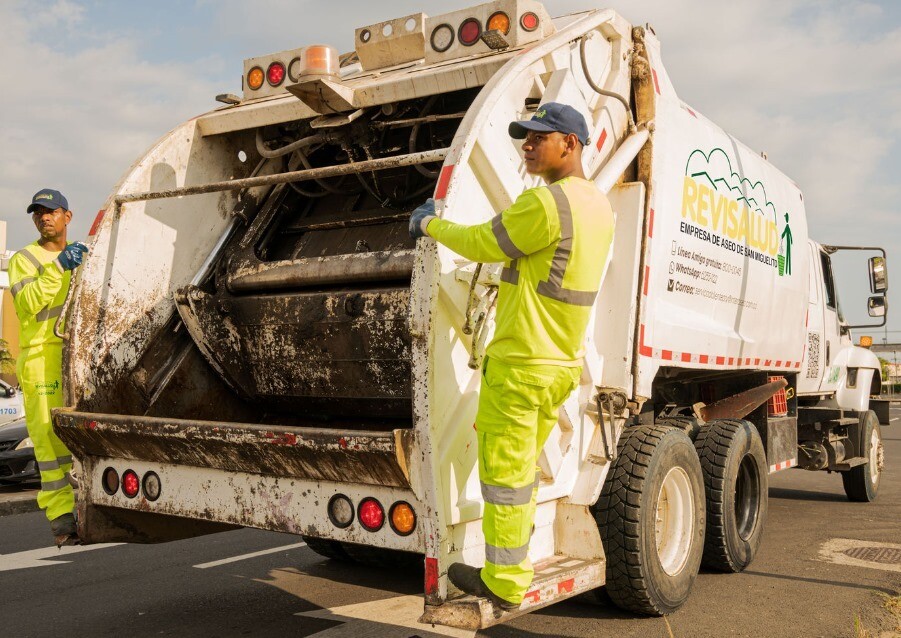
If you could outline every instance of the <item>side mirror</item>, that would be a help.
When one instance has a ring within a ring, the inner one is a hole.
[[[870,317],[883,317],[886,315],[887,305],[886,298],[882,296],[873,296],[868,299],[868,312]]]
[[[873,257],[869,259],[869,271],[871,292],[875,294],[881,294],[887,292],[887,269],[884,257]],[[882,316],[880,315],[873,315],[871,312],[871,316]]]

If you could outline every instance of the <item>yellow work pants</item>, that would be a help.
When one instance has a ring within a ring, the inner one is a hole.
[[[479,473],[484,504],[483,531],[486,544],[486,563],[481,572],[482,580],[495,595],[514,603],[521,603],[535,573],[527,555],[535,511],[539,476],[537,462],[548,436],[558,420],[558,412],[561,405],[578,384],[581,368],[546,365],[508,365],[493,359],[486,359],[482,377],[476,426],[478,439]]]
[[[35,455],[41,478],[41,490],[37,497],[38,505],[45,510],[47,518],[51,521],[65,514],[74,512],[74,493],[66,475],[72,468],[72,455],[52,430],[51,409],[63,406],[61,371],[62,344],[50,343],[23,349],[17,360],[17,377],[23,392],[27,429],[34,446]]]

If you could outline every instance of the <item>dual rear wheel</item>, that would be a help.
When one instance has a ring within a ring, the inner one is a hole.
[[[686,601],[701,564],[722,571],[741,571],[751,562],[759,547],[767,506],[767,476],[764,451],[756,427],[744,420],[716,420],[702,426],[693,444],[683,428],[665,424],[646,425],[628,428],[619,440],[618,453],[593,511],[601,533],[607,560],[606,593],[615,604],[631,611],[653,615],[672,613]]]

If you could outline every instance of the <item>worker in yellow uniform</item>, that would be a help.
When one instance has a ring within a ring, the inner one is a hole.
[[[9,263],[10,288],[19,324],[20,354],[17,361],[17,377],[24,394],[26,423],[41,477],[41,490],[37,499],[40,507],[45,510],[57,545],[76,544],[78,540],[74,509],[74,495],[69,474],[72,467],[72,455],[52,430],[51,409],[63,405],[61,370],[62,340],[54,334],[54,326],[61,314],[73,269],[80,265],[87,248],[83,243],[67,243],[67,227],[72,217],[66,198],[57,190],[43,189],[36,194],[27,209],[40,235],[38,240],[14,254]]]
[[[529,121],[512,122],[508,128],[512,139],[523,139],[525,170],[542,178],[548,185],[525,190],[510,207],[484,224],[466,227],[437,217],[432,199],[411,215],[410,232],[414,238],[429,236],[466,258],[479,263],[504,262],[498,295],[495,334],[487,349],[483,368],[476,422],[481,490],[484,502],[485,566],[480,569],[459,563],[450,566],[448,575],[452,583],[464,592],[490,599],[497,610],[508,611],[519,607],[534,575],[528,555],[539,479],[537,459],[558,418],[558,409],[579,383],[583,354],[583,340],[591,309],[597,295],[613,238],[614,215],[607,197],[583,175],[582,149],[590,140],[584,117],[570,105],[545,103]]]

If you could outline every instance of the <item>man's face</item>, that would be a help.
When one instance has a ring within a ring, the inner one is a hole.
[[[521,148],[523,149],[526,169],[529,174],[542,176],[555,171],[563,164],[570,151],[567,136],[558,132],[545,132],[529,131]]]
[[[65,237],[66,228],[71,219],[71,212],[60,207],[54,210],[47,208],[39,207],[32,214],[33,221],[42,238],[49,240],[56,240]]]

